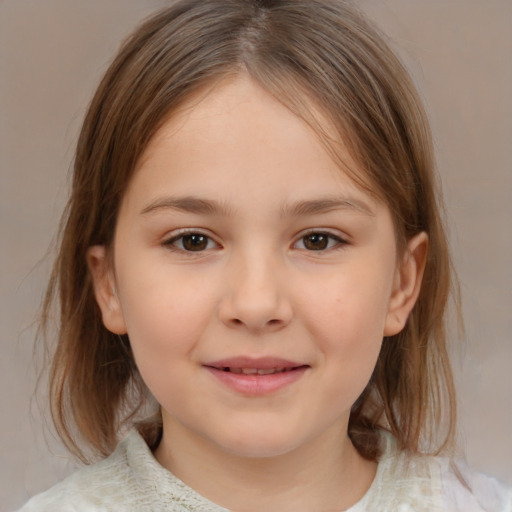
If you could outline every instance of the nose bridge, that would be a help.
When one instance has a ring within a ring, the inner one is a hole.
[[[276,252],[262,246],[255,247],[255,244],[243,250],[234,252],[227,266],[227,289],[222,301],[221,310],[222,320],[232,326],[244,326],[248,329],[254,331],[269,329],[273,330],[278,329],[289,323],[292,315],[291,304],[287,293],[285,264],[282,257]]]

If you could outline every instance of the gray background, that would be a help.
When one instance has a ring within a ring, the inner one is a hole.
[[[461,400],[461,441],[471,465],[512,484],[512,342],[512,229],[512,2],[508,0],[364,0],[359,3],[391,37],[392,42],[413,73],[431,117],[448,210],[451,241],[462,285],[467,336],[462,362],[454,363]],[[123,37],[146,15],[166,3],[162,0],[2,0],[0,6],[0,341],[2,348],[0,363],[0,511],[16,508],[31,495],[53,484],[74,467],[65,451],[43,425],[49,420],[33,398],[36,376],[32,355],[35,317],[52,257],[43,258],[53,239],[66,193],[73,148],[85,107],[98,80]],[[45,404],[44,390],[39,393],[39,403]]]

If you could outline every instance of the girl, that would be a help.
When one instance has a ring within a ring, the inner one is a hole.
[[[427,121],[410,79],[376,30],[351,7],[337,0],[180,0],[144,24],[124,45],[99,87],[89,109],[78,143],[72,192],[64,221],[59,255],[46,297],[43,331],[54,300],[59,301],[61,324],[51,372],[51,405],[56,427],[67,446],[85,462],[95,453],[104,457],[33,500],[21,510],[330,511],[512,511],[511,493],[487,477],[463,475],[452,462],[455,426],[455,396],[444,331],[445,309],[451,286],[450,261],[435,190],[432,151]]]

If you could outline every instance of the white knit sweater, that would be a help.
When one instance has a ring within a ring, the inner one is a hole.
[[[81,512],[104,511],[127,512],[227,512],[227,510],[211,502],[197,493],[161,466],[156,460],[140,435],[134,431],[120,443],[112,455],[99,463],[85,467],[51,489],[31,499],[19,512]],[[386,435],[386,449],[380,461],[374,482],[363,498],[347,512],[512,512],[512,490],[502,487],[497,481],[479,474],[464,475],[473,491],[468,490],[459,480],[450,468],[449,460],[439,457],[409,456],[396,450],[394,440]]]

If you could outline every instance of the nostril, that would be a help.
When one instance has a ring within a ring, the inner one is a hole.
[[[273,327],[274,326],[280,326],[283,322],[279,319],[271,319],[265,323],[265,325]],[[237,318],[233,318],[232,320],[231,318],[231,324],[237,326],[245,325],[243,321]]]

